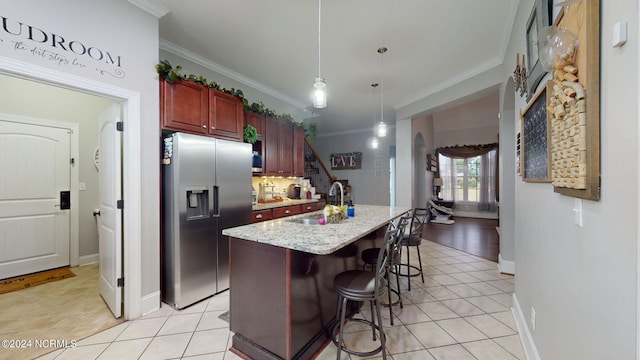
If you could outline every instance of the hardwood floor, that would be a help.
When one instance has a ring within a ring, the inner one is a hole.
[[[499,251],[499,237],[496,228],[498,225],[498,220],[473,218],[455,217],[455,223],[450,225],[433,223],[430,222],[426,224],[423,230],[423,238],[431,241],[469,253],[483,258],[489,260],[497,262]]]

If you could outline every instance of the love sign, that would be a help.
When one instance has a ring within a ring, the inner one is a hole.
[[[346,153],[330,154],[331,170],[361,169],[362,160],[362,152],[351,152],[350,153]]]

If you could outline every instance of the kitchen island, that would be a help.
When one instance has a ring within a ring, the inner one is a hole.
[[[253,359],[309,359],[329,338],[335,319],[337,296],[333,289],[333,277],[343,271],[359,268],[360,251],[377,246],[388,222],[406,213],[410,208],[366,205],[358,205],[355,209],[355,216],[338,224],[306,225],[300,221],[305,218],[316,219],[322,216],[322,212],[316,212],[227,229],[222,232],[230,237],[230,329],[234,333],[232,349]]]

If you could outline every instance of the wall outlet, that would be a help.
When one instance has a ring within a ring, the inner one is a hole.
[[[532,328],[535,332],[536,326],[536,314],[535,309],[532,305],[530,315],[530,319],[532,326]]]

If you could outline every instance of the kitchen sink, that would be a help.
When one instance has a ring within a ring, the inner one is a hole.
[[[287,221],[300,224],[309,225],[318,225],[318,219],[316,218],[298,218],[296,219],[291,219],[287,220]]]

